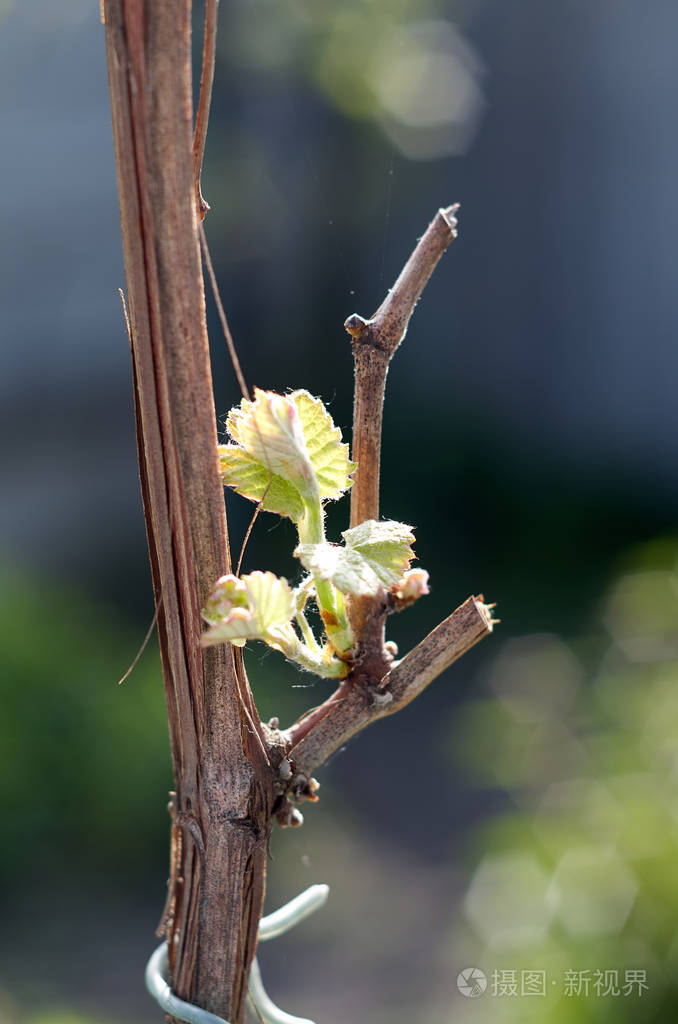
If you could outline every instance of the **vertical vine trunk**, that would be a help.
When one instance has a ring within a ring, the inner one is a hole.
[[[247,973],[255,950],[257,925],[262,909],[272,787],[266,748],[239,651],[229,645],[200,650],[200,610],[216,578],[230,569],[226,518],[216,453],[216,427],[206,329],[204,297],[193,186],[190,0],[105,0],[108,69],[130,319],[140,474],[155,594],[176,791],[172,801],[172,857],[170,887],[164,925],[169,946],[172,986],[177,995],[235,1023],[243,1020]]]
[[[398,663],[384,642],[384,621],[396,598],[382,589],[352,609],[358,657],[352,671],[331,698],[299,719],[289,730],[263,732],[238,648],[226,643],[204,649],[200,647],[201,610],[217,578],[231,569],[226,520],[218,458],[198,224],[206,209],[198,188],[209,93],[203,89],[198,132],[193,146],[191,78],[191,0],[105,0],[107,55],[128,298],[140,476],[156,604],[175,783],[171,804],[172,836],[168,899],[162,927],[168,943],[171,988],[177,996],[236,1024],[244,1020],[246,985],[264,899],[265,871],[272,809],[282,824],[294,821],[294,802],[313,797],[316,786],[310,773],[353,734],[407,704],[452,662],[493,629],[494,621],[482,598],[470,598]],[[349,317],[357,375],[353,442],[360,465],[353,496],[352,525],[378,517],[378,484],[383,388],[389,360],[400,342],[424,285],[456,232],[455,206],[439,210],[374,318]],[[216,0],[210,1],[203,79],[211,82]],[[284,756],[289,770],[286,776],[274,770]]]

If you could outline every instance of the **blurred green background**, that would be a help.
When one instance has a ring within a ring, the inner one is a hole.
[[[274,833],[269,876],[270,909],[314,881],[331,883],[330,904],[295,934],[261,951],[266,986],[284,1008],[327,1024],[336,1021],[670,1021],[677,1015],[678,702],[678,465],[675,250],[678,141],[674,126],[678,9],[672,3],[463,0],[277,4],[222,1],[215,95],[204,180],[211,249],[248,384],[277,389],[305,387],[328,402],[335,421],[350,435],[352,368],[344,317],[373,312],[438,206],[460,201],[460,235],[435,273],[390,370],[383,458],[383,515],[416,525],[419,562],[431,572],[432,595],[393,622],[392,635],[404,652],[473,591],[498,602],[499,628],[408,708],[352,742],[321,772],[321,798],[300,830]],[[152,602],[136,466],[128,351],[116,290],[123,280],[102,29],[96,3],[38,0],[29,6],[0,1],[0,175],[3,463],[0,615],[0,1021],[15,1024],[144,1024],[159,1019],[141,981],[164,900],[167,871],[169,752],[157,651],[153,642],[124,686],[117,686],[151,622]],[[288,722],[329,691],[257,646],[245,655],[261,713]],[[245,555],[245,568],[291,572],[292,530],[263,514]],[[239,393],[210,307],[216,402],[221,425]],[[230,495],[226,501],[235,547],[245,532],[250,506]],[[463,995],[456,979],[468,967],[483,971],[488,987],[478,999]],[[328,518],[331,536],[346,527],[348,509],[339,503]],[[544,982],[544,994],[522,994],[529,970]],[[646,987],[626,983],[643,971]]]

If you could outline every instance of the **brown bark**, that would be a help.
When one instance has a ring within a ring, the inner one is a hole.
[[[189,0],[105,0],[107,55],[131,330],[140,472],[156,602],[162,598],[158,624],[175,778],[172,884],[166,922],[173,987],[177,994],[235,1023],[243,1019],[246,979],[262,905],[272,786],[266,747],[239,653],[229,646],[201,650],[201,608],[216,578],[230,568],[225,510],[218,469],[216,425],[212,393],[194,191]]]

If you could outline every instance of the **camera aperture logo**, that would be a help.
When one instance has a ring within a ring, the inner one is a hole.
[[[470,967],[462,970],[457,977],[457,986],[460,993],[467,998],[473,998],[481,996],[485,991],[487,987],[487,978],[483,971],[475,967]]]

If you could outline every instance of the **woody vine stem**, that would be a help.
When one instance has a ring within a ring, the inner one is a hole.
[[[174,774],[170,884],[162,929],[168,945],[171,986],[177,997],[240,1024],[263,904],[268,843],[273,819],[284,825],[299,822],[298,802],[318,798],[313,774],[331,753],[372,722],[404,707],[450,664],[493,629],[492,613],[481,597],[470,597],[399,662],[384,635],[387,617],[426,593],[426,573],[411,568],[413,534],[405,524],[380,521],[378,500],[382,409],[387,371],[424,286],[456,233],[455,206],[438,210],[382,305],[369,320],[353,314],[346,322],[356,363],[352,462],[322,404],[303,390],[287,396],[257,390],[228,416],[232,444],[218,447],[209,358],[200,245],[205,210],[200,181],[215,52],[216,1],[207,0],[201,88],[194,134],[192,122],[190,0],[105,0],[106,44],[127,287],[140,475],[156,607]],[[306,572],[296,587],[266,571],[238,578],[232,571],[222,485],[224,481],[267,512],[291,517],[299,529],[298,557]],[[261,639],[306,668],[337,679],[334,694],[287,729],[261,723],[242,660],[241,644]],[[340,545],[325,538],[323,505],[351,488],[351,521]],[[318,640],[304,614],[308,600],[317,604],[325,635]]]

